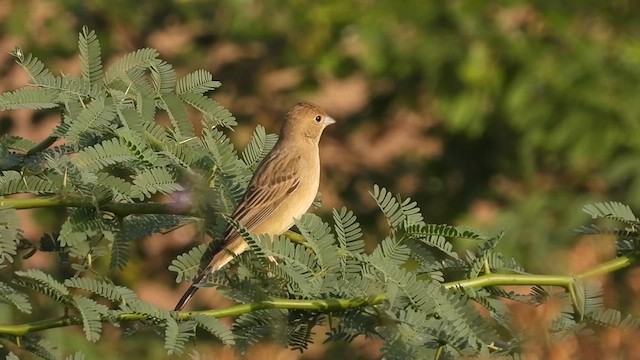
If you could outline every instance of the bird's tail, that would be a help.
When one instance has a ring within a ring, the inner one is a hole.
[[[192,284],[183,295],[175,307],[174,311],[181,311],[199,289],[199,286],[208,275],[218,270],[232,260],[237,254],[223,246],[218,246],[213,249],[212,253],[214,254],[212,259],[204,270],[198,273],[198,274],[193,280]],[[207,253],[206,258],[212,258]],[[244,252],[244,247],[240,250]],[[243,244],[245,244],[241,239]],[[275,262],[272,258],[271,260]]]
[[[181,311],[198,290],[200,284],[209,274],[218,270],[231,261],[236,256],[243,252],[250,246],[232,229],[224,237],[225,240],[221,242],[212,241],[204,252],[200,261],[199,269],[202,269],[193,280],[192,284],[183,295],[175,307],[174,311]]]
[[[174,309],[174,311],[181,311],[195,294],[199,288],[197,285],[199,285],[199,283],[203,277],[199,275],[183,295],[176,305]]]
[[[173,311],[181,311],[195,294],[198,290],[199,286],[203,279],[213,272],[216,265],[216,261],[215,256],[225,249],[222,243],[211,242],[203,254],[200,264],[200,269],[204,269],[198,272],[197,276],[192,280],[192,284],[186,291],[176,305]]]

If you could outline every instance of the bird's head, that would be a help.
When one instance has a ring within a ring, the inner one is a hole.
[[[329,116],[317,105],[307,102],[302,102],[297,104],[288,112],[286,116],[280,132],[280,137],[284,139],[311,139],[317,143],[324,129],[328,126],[335,123],[335,120]]]

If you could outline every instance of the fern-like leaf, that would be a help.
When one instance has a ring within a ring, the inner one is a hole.
[[[133,185],[123,179],[109,174],[104,172],[97,173],[97,185],[105,187],[113,194],[113,201],[118,202],[122,202],[129,203],[133,202],[132,198],[136,197],[137,199],[142,194],[137,192],[133,189]]]
[[[101,214],[93,207],[82,207],[73,209],[67,219],[61,227],[58,239],[61,246],[66,247],[64,246],[72,247],[76,246],[84,241],[88,238],[96,235],[102,232],[103,228],[103,219]]]
[[[0,206],[0,265],[1,265],[7,262],[12,262],[17,253],[18,237],[20,225],[18,217],[15,209],[5,206]]]
[[[129,239],[124,238],[119,232],[111,244],[111,251],[109,265],[109,270],[123,270],[126,266],[130,258],[130,248]]]
[[[221,82],[213,80],[213,75],[208,71],[200,69],[186,75],[177,82],[176,89],[176,93],[179,95],[190,92],[201,94],[214,90],[221,86]]]
[[[321,268],[324,273],[333,268],[337,268],[339,264],[339,259],[334,237],[330,230],[329,225],[325,223],[317,215],[306,213],[299,219],[295,219],[295,224],[307,241],[308,244],[313,250],[317,259],[317,263]]]
[[[158,193],[171,194],[171,193],[185,190],[182,186],[176,182],[175,175],[171,170],[165,167],[155,167],[146,170],[138,174],[133,181],[134,186],[131,192],[138,192],[143,194],[147,198],[154,194]]]
[[[121,58],[112,65],[105,73],[105,83],[110,84],[116,80],[126,78],[128,77],[127,73],[138,67],[145,66],[158,58],[159,54],[156,49],[144,48],[130,53]]]
[[[160,308],[155,305],[149,303],[144,301],[131,301],[133,302],[124,303],[120,304],[120,307],[123,312],[140,314],[144,315],[148,318],[154,320],[158,320],[163,321],[171,318],[171,312],[165,309]]]
[[[64,285],[71,288],[82,289],[105,298],[111,301],[119,303],[123,302],[126,303],[131,303],[139,300],[135,292],[125,287],[115,285],[111,283],[100,280],[80,277],[74,277],[65,280]]]
[[[403,200],[398,196],[393,196],[389,191],[384,188],[380,188],[378,185],[374,185],[374,190],[372,195],[380,208],[383,212],[392,229],[397,230],[402,224],[406,222],[406,225],[423,225],[423,219],[416,202],[412,202],[410,198]]]
[[[629,206],[618,202],[603,202],[586,205],[582,210],[594,218],[607,218],[619,221],[631,225],[639,225],[640,223],[636,216],[633,213]]]
[[[176,272],[176,283],[191,279],[195,276],[199,268],[202,257],[208,246],[207,244],[200,244],[187,252],[178,256],[176,259],[174,259],[169,267],[170,271]]]
[[[62,356],[60,350],[55,345],[45,338],[41,336],[34,334],[30,334],[21,338],[21,344],[23,348],[42,358],[46,360],[59,360]]]
[[[216,101],[199,93],[191,92],[187,92],[179,95],[180,99],[200,112],[203,116],[202,125],[207,129],[211,129],[215,127],[220,126],[231,128],[237,124],[236,120],[229,111],[222,106]]]
[[[95,342],[100,338],[102,330],[101,316],[108,313],[106,306],[100,304],[88,298],[80,296],[73,296],[73,303],[75,307],[81,315],[85,336],[88,341]]]
[[[66,360],[85,360],[85,355],[81,351],[77,351],[72,355],[67,356],[65,359]]]
[[[270,314],[274,314],[281,313],[281,311],[269,311],[263,310],[241,315],[237,318],[233,325],[232,330],[236,339],[236,344],[240,352],[246,351],[247,348],[263,339],[271,333],[273,325]]]
[[[427,224],[423,226],[407,227],[410,234],[412,229],[420,229],[419,232],[425,235],[430,235],[443,236],[449,238],[458,238],[472,240],[481,240],[483,241],[488,239],[488,237],[484,235],[470,230],[448,225],[440,224]]]
[[[62,303],[67,303],[69,294],[68,289],[61,283],[52,278],[51,275],[47,274],[40,270],[36,269],[28,269],[23,271],[16,271],[15,274],[19,279],[16,280],[19,284],[36,290]]]
[[[98,98],[93,101],[79,113],[78,117],[72,122],[70,124],[65,135],[66,139],[72,142],[76,142],[88,133],[90,133],[107,128],[116,115],[116,108],[111,98]]]
[[[317,269],[316,257],[309,253],[303,245],[296,244],[281,236],[272,237],[264,234],[256,235],[247,233],[245,229],[237,229],[239,233],[247,242],[255,254],[259,257],[265,259],[269,257],[276,259],[277,262],[273,270],[279,277],[288,279],[287,286],[290,293],[303,296],[312,296],[317,295],[322,284],[321,279],[315,276]],[[268,266],[274,265],[269,262]]]
[[[353,212],[343,207],[339,212],[335,208],[333,211],[333,216],[335,223],[335,229],[338,241],[342,248],[346,249],[348,252],[356,254],[362,254],[364,251],[365,244],[362,238],[362,233],[359,222]]]
[[[32,310],[32,306],[29,301],[27,296],[24,294],[19,292],[5,283],[0,282],[0,302],[10,304],[14,306],[19,310],[24,313],[30,314]]]
[[[340,266],[343,279],[349,279],[360,276],[360,265],[358,260],[354,258],[354,255],[360,255],[364,254],[365,244],[362,238],[362,232],[356,217],[353,212],[343,207],[339,212],[334,208],[333,215],[335,226],[335,231],[339,248],[338,258],[340,259]]]
[[[93,146],[85,148],[76,155],[72,160],[78,167],[88,170],[86,171],[96,172],[111,165],[122,163],[128,163],[136,161],[137,157],[132,153],[126,143],[116,137],[102,142]]]
[[[418,241],[423,244],[432,248],[437,249],[444,254],[452,258],[457,259],[459,258],[458,254],[453,250],[453,244],[447,240],[444,236],[436,235],[429,235],[430,231],[427,230],[427,226],[413,225],[415,226],[410,226],[405,229],[405,233],[411,240]]]
[[[410,258],[410,251],[407,246],[393,236],[388,236],[374,250],[369,256],[372,262],[390,262],[398,266],[403,264]]]
[[[195,335],[195,321],[187,321],[178,323],[174,318],[167,318],[165,324],[165,343],[164,347],[169,355],[176,354],[181,354],[184,350],[184,346],[189,339]]]
[[[205,144],[211,155],[216,166],[221,173],[230,180],[236,183],[247,183],[251,175],[250,171],[238,157],[235,149],[228,137],[216,129],[210,131],[206,130],[203,132]]]
[[[623,327],[630,327],[637,328],[640,324],[640,319],[634,317],[628,314],[623,320],[621,313],[615,309],[602,309],[587,315],[587,320],[597,325],[601,326],[605,326],[618,328]]]
[[[5,135],[0,137],[0,144],[6,148],[15,150],[24,153],[28,151],[36,145],[36,143],[30,140],[22,138],[18,136]]]
[[[58,91],[50,89],[34,88],[21,88],[11,92],[6,92],[0,95],[0,111],[16,109],[30,109],[34,110],[56,108],[58,105]]]
[[[264,126],[258,125],[255,129],[250,142],[242,153],[242,159],[246,166],[252,170],[252,173],[256,169],[260,161],[265,157],[275,144],[277,140],[277,136],[274,134],[267,134]]]
[[[478,276],[484,265],[490,256],[498,242],[502,239],[503,233],[501,233],[489,239],[479,246],[475,254],[470,254],[469,258],[470,266],[470,279]]]
[[[38,85],[39,88],[54,90],[60,93],[60,102],[63,102],[67,112],[68,117],[73,117],[77,116],[76,107],[81,107],[82,105],[79,100],[79,99],[88,97],[95,98],[102,96],[99,83],[92,86],[88,80],[65,76],[44,78]]]
[[[195,315],[192,319],[196,322],[197,326],[202,328],[222,341],[223,345],[235,345],[235,339],[234,335],[230,329],[229,329],[219,320],[210,316],[199,315]]]
[[[161,94],[169,93],[173,91],[176,85],[176,75],[175,71],[171,65],[164,61],[159,61],[151,64],[150,68],[151,72],[151,76],[156,93]]]
[[[31,82],[36,85],[38,85],[44,81],[50,81],[54,76],[46,66],[36,57],[31,54],[25,55],[22,50],[18,46],[12,51],[11,55],[15,58],[17,62],[25,71],[31,78]]]
[[[100,44],[94,30],[89,31],[88,27],[83,27],[79,37],[79,43],[78,45],[80,54],[82,78],[91,84],[95,84],[101,81],[103,76],[102,69],[102,64]]]
[[[174,131],[179,137],[186,138],[194,137],[194,129],[184,105],[179,97],[172,93],[163,93],[159,100],[159,104],[162,109],[165,110],[169,117]]]

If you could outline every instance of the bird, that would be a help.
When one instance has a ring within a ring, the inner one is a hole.
[[[318,106],[309,102],[300,102],[287,112],[283,121],[276,144],[260,163],[250,181],[243,197],[232,214],[231,219],[251,233],[277,235],[284,233],[294,224],[294,219],[298,219],[308,211],[316,197],[319,188],[320,170],[319,142],[324,129],[336,121]],[[235,257],[247,250],[249,246],[233,226],[229,225],[220,242],[212,241],[203,256],[203,265],[210,259],[207,266],[203,266],[175,307],[174,311],[181,311],[198,290],[200,285],[209,274],[219,270]]]

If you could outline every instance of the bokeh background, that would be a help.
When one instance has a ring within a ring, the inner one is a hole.
[[[201,68],[211,71],[224,86],[211,95],[233,112],[241,125],[230,136],[241,149],[258,123],[275,133],[284,112],[297,101],[310,100],[323,106],[339,122],[327,130],[321,143],[323,174],[321,189],[324,205],[315,212],[326,217],[333,207],[347,206],[358,214],[372,248],[387,229],[369,193],[375,183],[418,201],[428,222],[462,225],[489,232],[508,230],[499,248],[536,273],[568,273],[582,271],[614,256],[612,241],[605,237],[577,238],[572,229],[591,220],[579,210],[587,203],[606,200],[622,201],[640,212],[640,3],[627,0],[595,1],[526,1],[328,0],[313,2],[294,0],[237,0],[231,1],[169,0],[6,0],[0,1],[0,91],[8,91],[24,85],[29,80],[8,54],[16,45],[38,56],[53,70],[78,75],[77,35],[84,24],[98,33],[107,65],[117,57],[141,47],[154,47],[182,74]],[[142,298],[170,309],[182,291],[166,268],[173,257],[196,242],[190,229],[181,229],[165,236],[155,236],[137,244],[132,264],[116,278],[138,292]],[[515,308],[514,323],[530,330],[533,340],[524,350],[534,359],[605,358],[617,359],[640,354],[635,335],[615,329],[605,330],[597,340],[570,337],[549,346],[540,335],[554,308]],[[81,331],[65,329],[45,333],[67,353],[84,350],[89,358],[118,359],[127,357],[160,359],[166,356],[158,337],[151,334],[122,340],[120,330],[111,328],[97,345],[86,344]],[[322,345],[322,329],[318,329],[318,343],[302,356],[273,344],[260,344],[246,356],[250,359],[331,359],[348,350],[351,358],[376,359],[380,342],[359,339],[351,347]],[[630,269],[603,280],[607,304],[632,314],[640,313],[640,270]],[[16,111],[0,114],[0,134],[10,133],[38,141],[46,137],[59,119],[53,114]],[[36,210],[25,222],[25,235],[36,242],[56,216]],[[233,351],[202,340],[197,346],[203,358],[234,359]],[[196,306],[221,306],[227,303],[211,289],[196,300]],[[41,254],[31,260],[30,266],[54,267],[57,260]]]

